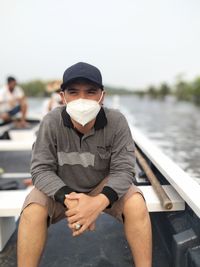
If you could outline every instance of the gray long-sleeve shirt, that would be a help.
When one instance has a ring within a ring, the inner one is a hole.
[[[102,108],[97,116],[94,127],[80,138],[80,136],[73,127],[72,123],[69,116],[66,112],[65,107],[58,107],[46,115],[41,123],[38,133],[36,141],[33,147],[31,166],[31,172],[34,185],[40,190],[54,199],[56,193],[61,189],[66,186],[77,192],[89,192],[103,179],[107,176],[109,177],[108,181],[105,187],[110,188],[120,197],[126,193],[133,181],[133,175],[135,175],[135,165],[134,144],[128,124],[124,116],[119,111],[112,109]]]

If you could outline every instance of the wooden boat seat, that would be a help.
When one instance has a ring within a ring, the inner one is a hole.
[[[162,206],[157,194],[152,186],[149,185],[145,186],[147,185],[143,186],[137,186],[140,188],[144,195],[146,201],[147,207],[149,212],[154,212],[169,211],[173,211],[184,210],[185,208],[185,202],[181,197],[171,185],[164,185],[162,186],[165,191],[171,200],[173,205],[172,209],[168,210],[167,210],[163,207]]]
[[[14,190],[0,191],[0,218],[3,217],[10,217],[19,216],[24,201],[27,194],[31,191],[32,187],[28,187],[27,189],[18,190]]]
[[[14,190],[0,191],[0,252],[2,251],[7,242],[10,238],[14,232],[16,228],[16,221],[19,215],[25,198],[32,188],[33,187],[28,187],[27,189],[21,190]]]
[[[32,188],[33,187],[29,187],[24,190],[18,190],[0,191],[0,251],[2,251],[7,242],[13,233],[16,227],[15,222],[16,217],[18,218],[25,198]],[[168,211],[163,208],[157,195],[152,186],[139,186],[144,195],[147,205],[149,212],[153,212]],[[172,201],[174,207],[169,211],[185,210],[185,203],[183,200],[173,188],[172,186],[168,185],[164,185],[163,187],[166,192]]]

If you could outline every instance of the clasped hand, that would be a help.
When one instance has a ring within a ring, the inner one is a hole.
[[[72,230],[72,234],[73,236],[77,236],[81,234],[87,230],[94,230],[95,228],[95,221],[102,211],[108,206],[109,202],[109,201],[105,195],[101,194],[100,194],[96,196],[89,196],[83,193],[77,193],[73,192],[68,195],[66,195],[65,201],[65,205],[66,205],[68,209],[65,213],[66,216],[68,221],[68,225]],[[76,225],[77,223],[81,225],[81,228],[78,230],[76,230]]]

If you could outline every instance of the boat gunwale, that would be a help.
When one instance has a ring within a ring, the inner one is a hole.
[[[142,151],[147,157],[156,167],[160,172],[174,188],[180,195],[195,213],[200,219],[200,185],[184,171],[173,161],[169,157],[163,153],[161,149],[156,146],[149,138],[145,137],[143,133],[132,125],[129,125],[133,138],[135,142]]]

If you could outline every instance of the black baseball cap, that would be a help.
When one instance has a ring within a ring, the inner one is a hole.
[[[94,83],[100,87],[102,89],[103,89],[102,78],[100,70],[94,66],[87,63],[81,62],[80,62],[73,65],[66,69],[63,75],[63,83],[61,84],[61,88],[63,91],[65,90],[67,85],[72,82],[77,80],[80,79],[86,80]]]

